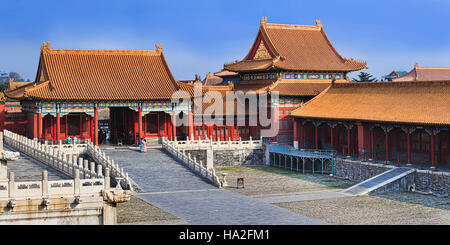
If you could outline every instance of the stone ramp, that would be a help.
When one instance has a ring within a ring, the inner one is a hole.
[[[214,189],[216,187],[208,183],[180,163],[169,155],[165,153],[161,147],[155,148],[148,148],[146,153],[141,153],[136,147],[136,149],[126,147],[122,148],[112,148],[114,149],[105,148],[102,150],[113,159],[128,173],[130,177],[145,193],[152,192],[167,192],[206,189]]]
[[[38,181],[42,180],[42,173],[45,169],[48,173],[48,180],[52,181],[56,180],[60,180],[73,179],[51,167],[44,164],[26,155],[22,152],[20,152],[19,159],[14,161],[7,161],[8,171],[8,177],[10,172],[14,172],[15,181]],[[18,152],[17,150],[5,144],[3,145],[5,150]]]
[[[376,191],[376,190],[392,183],[398,180],[415,171],[414,169],[405,167],[397,167],[382,173],[366,180],[360,183],[346,189],[341,192],[345,194],[356,195],[362,195],[370,193]]]

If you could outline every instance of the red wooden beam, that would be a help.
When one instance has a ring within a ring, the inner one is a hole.
[[[98,110],[96,106],[94,109],[94,144],[97,145],[98,145]]]

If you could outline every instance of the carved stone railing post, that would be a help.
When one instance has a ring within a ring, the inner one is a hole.
[[[105,190],[109,190],[110,188],[110,168],[105,168],[105,173],[104,182],[105,184],[104,188]]]
[[[90,162],[90,168],[91,176],[89,177],[94,178],[96,173],[95,172],[95,162]]]
[[[85,159],[84,162],[83,170],[84,176],[85,179],[90,177],[88,173],[89,169],[88,168],[89,163],[88,160]]]
[[[78,168],[81,172],[83,169],[83,158],[79,157],[78,160]]]
[[[15,194],[15,187],[14,172],[10,172],[9,177],[9,196],[10,198],[14,198]]]
[[[78,169],[75,170],[74,185],[74,191],[75,195],[79,195],[80,193],[81,182],[80,179],[80,170]]]
[[[48,173],[45,169],[42,173],[42,196],[48,196]]]
[[[103,165],[99,164],[97,166],[97,175],[99,176],[103,176],[102,170],[102,166]]]

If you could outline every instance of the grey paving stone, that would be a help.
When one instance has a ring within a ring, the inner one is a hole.
[[[190,224],[197,225],[312,225],[327,224],[324,222],[306,217],[266,203],[241,195],[225,190],[216,189],[203,191],[191,192],[162,193],[154,194],[149,193],[145,194],[137,194],[138,197],[186,221]]]

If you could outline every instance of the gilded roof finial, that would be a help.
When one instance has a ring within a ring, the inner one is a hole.
[[[9,81],[9,89],[14,89],[15,87],[13,83],[14,82],[14,78],[10,78]]]
[[[414,66],[414,67],[418,67],[420,65],[416,62]]]
[[[163,51],[162,45],[160,44],[155,44],[156,48],[159,53],[162,53]]]
[[[321,30],[322,28],[322,24],[320,20],[316,19],[316,26],[320,28]]]
[[[199,75],[197,74],[195,74],[195,82],[200,82]]]
[[[48,50],[50,45],[50,42],[45,43],[47,42],[43,42],[42,47],[41,45],[41,50]]]
[[[267,24],[267,17],[265,16],[263,16],[261,20],[261,25],[263,25]]]

